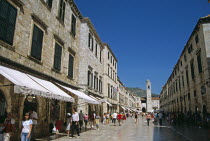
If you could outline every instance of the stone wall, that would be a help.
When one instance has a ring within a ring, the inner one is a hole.
[[[181,111],[185,112],[189,111],[196,112],[196,110],[203,113],[203,105],[207,106],[207,111],[210,112],[210,105],[209,94],[210,90],[209,83],[209,58],[208,60],[209,52],[209,40],[210,24],[200,24],[192,34],[185,47],[181,55],[177,64],[174,68],[174,70],[168,81],[164,87],[161,93],[161,108],[165,111]],[[197,55],[199,52],[201,53],[202,69],[201,73],[198,72],[198,66]],[[191,65],[192,61],[194,64],[194,80],[192,77]],[[186,70],[188,70],[189,84],[187,84],[186,78],[187,78],[186,74]],[[199,41],[197,44],[195,40],[196,36],[198,36]],[[190,53],[188,49],[192,45],[193,49]],[[184,79],[184,86],[183,83],[183,77]],[[180,86],[178,85],[180,80]]]

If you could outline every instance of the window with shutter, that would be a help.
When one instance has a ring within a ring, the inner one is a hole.
[[[94,46],[93,36],[92,39],[91,49],[93,52],[93,44]]]
[[[76,19],[74,15],[72,13],[72,17],[71,28],[71,32],[74,37],[76,34]]]
[[[197,59],[198,67],[198,72],[201,73],[202,71],[202,64],[201,57],[201,53],[200,51],[197,55]]]
[[[43,35],[43,31],[40,29],[35,25],[34,24],[33,35],[32,40],[31,55],[32,57],[40,61],[41,61],[42,49]]]
[[[186,70],[186,77],[187,85],[189,85],[189,81],[188,70]]]
[[[62,22],[64,22],[65,12],[65,0],[60,0],[59,11],[59,18],[60,18]]]
[[[91,86],[91,73],[92,72],[88,71],[88,78],[87,82],[88,86]]]
[[[98,46],[96,43],[95,50],[95,55],[97,58],[98,50],[97,52],[98,48],[97,50]]]
[[[102,62],[102,51],[100,49],[100,62]]]
[[[73,72],[74,62],[74,58],[70,53],[69,56],[69,65],[68,72],[68,76],[73,79]]]
[[[55,48],[54,61],[54,69],[60,71],[61,69],[61,61],[62,51],[62,47],[57,43],[55,43]]]
[[[0,40],[1,40],[9,44],[9,45],[13,45],[13,41],[15,28],[17,13],[17,9],[14,8],[10,3],[5,0],[0,0]]]
[[[194,79],[195,78],[194,67],[194,62],[192,60],[191,65],[191,78]]]
[[[91,45],[90,46],[91,40],[91,36],[89,32],[89,36],[88,45],[89,49]]]

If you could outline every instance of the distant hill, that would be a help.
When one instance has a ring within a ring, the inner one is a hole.
[[[146,97],[146,90],[144,90],[140,88],[136,87],[136,88],[127,87],[128,90],[132,92],[132,93],[137,95],[138,96],[142,97]],[[152,97],[159,97],[159,95],[152,93]]]

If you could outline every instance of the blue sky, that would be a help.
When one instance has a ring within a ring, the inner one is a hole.
[[[126,86],[133,87],[139,87],[145,89],[145,84],[147,79],[151,79],[153,93],[159,94],[163,85],[164,85],[172,71],[173,67],[176,63],[184,46],[195,26],[199,18],[210,14],[210,5],[207,0],[177,0],[173,1],[169,0],[74,0],[84,17],[89,17],[94,25],[103,42],[109,43],[118,60],[118,74],[121,80]]]

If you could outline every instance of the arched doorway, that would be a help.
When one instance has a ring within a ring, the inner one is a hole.
[[[30,111],[30,110],[38,112],[37,111],[37,100],[36,96],[28,95],[28,97],[27,95],[24,103],[24,107],[23,114],[24,114]]]
[[[7,105],[5,97],[2,91],[0,89],[0,123],[4,122],[4,120],[6,117],[6,107]]]

